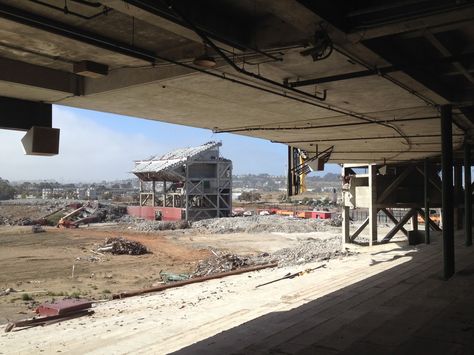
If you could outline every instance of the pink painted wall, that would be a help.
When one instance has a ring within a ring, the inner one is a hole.
[[[127,213],[132,216],[137,217],[143,218],[149,220],[155,220],[155,211],[161,211],[162,215],[162,221],[174,221],[181,220],[181,214],[182,208],[164,207],[160,207],[142,206],[144,207],[136,206],[127,206]]]

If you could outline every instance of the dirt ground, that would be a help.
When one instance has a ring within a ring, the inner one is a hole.
[[[120,236],[143,243],[152,253],[140,256],[122,255],[110,255],[102,256],[91,252],[107,237],[117,236],[117,232],[91,228],[67,229],[46,228],[46,232],[33,234],[30,227],[0,227],[0,291],[11,287],[17,291],[0,297],[0,323],[25,317],[24,313],[39,303],[53,298],[74,297],[82,296],[98,300],[120,291],[131,290],[147,287],[161,280],[159,273],[161,270],[176,273],[188,273],[194,270],[198,261],[209,257],[210,251],[175,242],[163,236],[120,231]],[[74,277],[71,276],[74,264]]]

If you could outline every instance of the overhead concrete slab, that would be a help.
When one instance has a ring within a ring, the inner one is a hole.
[[[414,16],[413,7],[396,3],[397,19],[390,19],[385,11],[360,4],[327,4],[323,7],[316,3],[292,0],[281,2],[267,0],[235,2],[231,1],[191,3],[175,0],[169,7],[155,1],[141,0],[84,2],[68,0],[68,12],[64,10],[64,1],[54,0],[21,2],[0,0],[0,61],[8,64],[9,74],[0,78],[0,95],[115,113],[267,139],[311,151],[334,147],[330,162],[401,162],[441,156],[441,137],[438,105],[451,104],[454,110],[453,143],[455,149],[460,149],[465,139],[471,141],[473,129],[474,85],[471,79],[474,55],[469,45],[474,39],[474,25],[462,20],[474,5],[449,3],[441,7],[432,5],[417,9],[416,14],[421,19],[412,30],[406,26]],[[73,64],[84,60],[91,61],[109,66],[109,74],[102,78],[78,78],[73,75]],[[216,67],[208,69],[193,65],[193,59],[205,50],[216,59]],[[22,64],[31,68],[32,81],[19,71]],[[363,33],[369,26],[371,35],[365,39]],[[319,55],[325,59],[312,60]]]

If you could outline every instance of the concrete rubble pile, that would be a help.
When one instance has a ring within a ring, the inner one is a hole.
[[[218,252],[213,251],[214,256],[208,259],[199,262],[195,272],[192,275],[192,277],[199,277],[214,274],[226,272],[249,266],[257,265],[257,260],[250,257],[245,257],[234,254]]]
[[[315,239],[308,239],[302,242],[298,245],[294,247],[281,249],[271,255],[271,259],[278,261],[279,266],[283,266],[303,264],[322,260],[326,260],[342,256],[346,254],[343,250],[342,239],[339,235],[332,237],[326,237]]]
[[[127,218],[122,218],[122,220],[129,224],[128,228],[134,230],[142,232],[152,232],[164,230],[170,230],[185,229],[189,228],[189,224],[186,220],[176,221],[154,221],[148,220],[134,219],[133,217]]]
[[[248,233],[273,232],[290,233],[303,233],[328,230],[332,225],[331,220],[305,219],[291,218],[279,216],[274,216],[270,215],[266,216],[254,215],[256,216],[244,217],[220,218],[208,219],[195,222],[192,223],[192,228],[197,229],[203,233],[237,233],[241,232]]]
[[[310,238],[303,240],[295,247],[281,249],[271,254],[267,253],[263,253],[252,256],[241,256],[234,254],[212,251],[214,255],[210,258],[199,263],[192,277],[196,277],[225,272],[247,267],[272,263],[277,262],[279,266],[287,266],[298,265],[335,258],[346,256],[348,254],[343,249],[341,236],[327,236],[329,237]]]
[[[8,225],[12,226],[14,225],[23,226],[34,225],[36,220],[43,216],[55,211],[60,207],[64,206],[64,202],[53,200],[41,200],[14,200],[0,201],[0,225]]]
[[[114,237],[110,238],[107,238],[103,244],[96,250],[99,252],[109,252],[116,255],[121,255],[125,254],[132,255],[140,255],[144,254],[149,253],[149,250],[142,244],[140,242],[128,240],[122,237]]]
[[[10,201],[2,201],[0,205],[2,208],[0,211],[0,225],[16,225],[23,226],[39,224],[42,225],[56,225],[59,219],[74,211],[77,208],[83,207],[82,211],[74,216],[72,221],[77,220],[84,219],[84,224],[102,222],[113,222],[118,221],[127,213],[126,206],[104,203],[67,200],[14,200]]]

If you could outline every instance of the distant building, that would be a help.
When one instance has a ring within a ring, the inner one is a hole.
[[[223,144],[219,142],[209,142],[200,146],[180,149],[173,151],[162,156],[135,162],[135,167],[132,172],[140,179],[140,207],[151,206],[156,213],[163,213],[164,218],[166,213],[182,216],[187,220],[196,220],[210,218],[230,216],[232,208],[232,162],[220,156],[219,147]],[[156,190],[161,186],[161,191]]]
[[[51,199],[53,196],[53,190],[50,188],[43,188],[42,191],[42,199]]]

